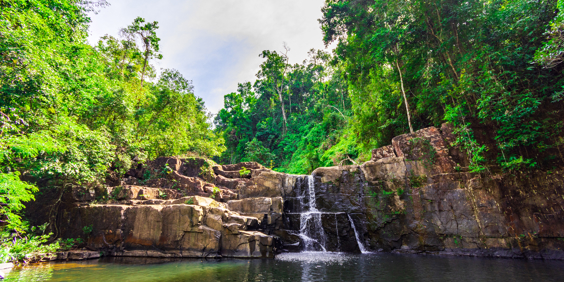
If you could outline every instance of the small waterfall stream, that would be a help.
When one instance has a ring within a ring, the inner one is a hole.
[[[305,189],[298,188],[299,212],[292,214],[299,214],[299,230],[297,234],[301,240],[302,244],[302,251],[307,252],[311,252],[318,251],[327,252],[328,249],[332,250],[341,251],[341,245],[339,223],[337,216],[346,214],[350,223],[350,227],[352,227],[359,250],[363,253],[368,253],[360,238],[361,238],[351,217],[347,212],[328,212],[322,211],[317,208],[314,176],[310,175],[303,178],[307,185],[303,185]],[[327,233],[324,229],[322,219],[327,220],[334,217],[335,223],[334,231]],[[341,227],[346,229],[351,230],[343,226]],[[300,183],[297,187],[302,187]],[[336,235],[336,240],[332,237]]]
[[[355,234],[356,240],[358,244],[359,250],[360,248],[361,253],[368,253],[368,252],[365,248],[363,243],[360,240],[359,235],[352,219],[348,213],[347,215],[348,217]]]
[[[315,197],[314,177],[310,175],[306,177],[308,181],[309,205],[309,211],[301,213],[300,218],[300,230],[299,237],[303,240],[304,244],[304,251],[315,251],[315,243],[319,244],[319,245],[324,252],[326,252],[326,238],[324,230],[322,224],[321,216],[321,212],[316,208]]]

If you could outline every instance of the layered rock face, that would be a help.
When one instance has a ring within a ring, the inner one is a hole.
[[[73,191],[73,207],[66,209],[61,216],[60,229],[63,238],[85,238],[87,249],[100,251],[112,256],[181,257],[231,257],[250,258],[273,257],[282,245],[278,237],[270,234],[282,227],[284,184],[290,176],[268,170],[256,163],[246,163],[222,166],[206,165],[205,159],[160,158],[150,163],[130,171],[120,185],[106,188],[101,191],[86,191],[80,188]],[[93,202],[96,197],[103,200]]]
[[[74,206],[65,210],[60,229],[64,238],[86,237],[88,248],[116,256],[185,257],[272,257],[279,251],[337,251],[342,252],[383,251],[519,258],[564,259],[564,173],[562,169],[526,175],[494,174],[475,174],[465,171],[468,161],[462,151],[450,145],[454,139],[451,128],[445,125],[439,130],[433,127],[393,138],[392,145],[373,150],[372,159],[362,165],[318,168],[309,176],[288,175],[270,170],[256,163],[243,163],[223,166],[210,164],[204,159],[161,158],[132,170],[116,185],[98,191],[77,189],[73,191]],[[97,204],[92,200],[105,194],[108,200]]]
[[[362,234],[360,240],[371,250],[417,253],[428,253],[517,258],[564,259],[564,175],[562,170],[537,173],[533,175],[485,174],[480,175],[467,172],[459,165],[467,162],[459,150],[448,145],[450,129],[445,125],[441,131],[434,127],[421,130],[415,133],[395,137],[390,146],[374,150],[372,160],[359,166],[320,168],[313,172],[316,180],[317,204],[327,211],[341,211],[349,213]]]
[[[244,216],[228,210],[226,204],[217,202],[208,198],[193,196],[158,204],[152,203],[132,205],[119,205],[113,204],[81,206],[71,210],[65,217],[68,219],[66,232],[70,235],[84,233],[84,227],[88,228],[88,247],[94,249],[107,251],[109,255],[118,256],[177,257],[215,257],[219,255],[230,257],[273,257],[276,250],[274,238],[257,231],[259,224],[257,218]]]

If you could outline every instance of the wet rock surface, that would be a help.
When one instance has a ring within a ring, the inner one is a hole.
[[[315,180],[315,205],[322,214],[326,246],[332,250],[338,237],[334,231],[333,221],[343,228],[351,226],[346,217],[339,217],[338,212],[349,215],[359,232],[359,243],[353,240],[341,241],[341,250],[359,252],[358,244],[362,244],[371,251],[390,251],[402,253],[426,253],[467,256],[546,259],[562,259],[564,254],[564,210],[564,170],[517,175],[503,174],[480,175],[456,170],[456,163],[468,163],[463,153],[448,143],[454,140],[449,126],[443,125],[444,134],[435,127],[393,138],[392,145],[373,151],[373,159],[359,166],[319,168],[312,173]],[[285,197],[285,228],[296,233],[300,230],[300,215],[309,209],[312,200],[308,198],[305,182],[298,180],[292,192]],[[348,232],[346,237],[353,238],[354,234]]]
[[[309,176],[288,175],[270,170],[257,163],[245,163],[219,166],[197,158],[161,158],[130,171],[118,186],[107,187],[108,201],[93,205],[93,199],[100,197],[100,189],[74,189],[72,196],[74,206],[65,210],[60,229],[64,238],[87,238],[87,249],[115,256],[172,257],[272,257],[279,251],[323,250],[339,252],[382,251],[513,258],[564,259],[564,169],[529,174],[472,174],[456,167],[467,164],[466,156],[450,143],[454,140],[451,127],[443,125],[440,130],[433,127],[393,138],[392,145],[374,150],[371,160],[361,165],[318,168]]]
[[[562,170],[523,175],[496,174],[482,175],[454,171],[453,160],[465,157],[458,151],[447,148],[446,138],[434,127],[394,138],[392,142],[398,157],[391,157],[365,163],[361,167],[366,183],[362,197],[365,220],[364,238],[371,249],[408,253],[431,253],[455,255],[517,258],[562,259],[564,244],[562,237],[564,218],[562,213],[564,180]],[[449,152],[455,152],[457,156],[452,156]],[[434,156],[430,161],[427,155]]]

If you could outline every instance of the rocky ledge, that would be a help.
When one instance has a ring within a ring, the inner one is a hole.
[[[459,149],[450,145],[454,139],[451,128],[445,124],[440,130],[434,127],[419,130],[415,133],[398,136],[391,141],[392,145],[374,150],[371,160],[359,166],[320,168],[313,172],[316,180],[316,201],[318,209],[328,212],[349,212],[356,226],[361,229],[361,240],[367,248],[376,251],[472,256],[544,259],[564,259],[564,174],[562,168],[525,174],[493,173],[476,174],[465,171],[469,161]]]
[[[273,229],[280,229],[283,209],[283,199],[280,192],[280,181],[285,175],[268,170],[256,163],[243,163],[235,165],[220,166],[209,164],[207,160],[195,158],[161,158],[132,170],[117,185],[94,188],[77,188],[72,191],[71,203],[62,213],[59,227],[63,238],[85,238],[86,249],[98,251],[110,256],[173,257],[222,257],[255,258],[274,257],[282,243],[277,236],[269,235]]]
[[[450,145],[454,139],[450,126],[444,125],[440,130],[433,127],[393,138],[391,145],[374,150],[371,160],[361,165],[318,168],[309,176],[288,175],[270,170],[257,163],[243,163],[231,165],[216,165],[205,159],[193,158],[160,158],[146,164],[140,164],[122,179],[109,179],[109,185],[95,188],[75,188],[58,220],[60,233],[64,238],[85,238],[87,249],[113,256],[174,257],[272,257],[279,251],[321,250],[350,252],[371,251],[522,258],[564,259],[564,174],[562,168],[527,175],[500,173],[475,174],[466,171],[467,157],[457,148]]]
[[[87,237],[87,245],[90,250],[102,250],[105,255],[118,256],[163,257],[238,257],[242,258],[257,257],[273,257],[279,245],[278,239],[258,231],[264,219],[256,216],[246,216],[234,210],[245,211],[243,200],[232,200],[226,203],[218,202],[210,198],[195,196],[190,196],[171,200],[143,200],[117,204],[88,204],[78,206],[68,211],[63,217],[66,219],[64,233],[68,237]],[[252,205],[262,207],[259,211],[253,209],[253,213],[274,214],[281,215],[282,198],[254,198]]]

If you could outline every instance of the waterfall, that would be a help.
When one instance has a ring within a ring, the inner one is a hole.
[[[357,243],[362,254],[363,253],[368,253],[364,246],[360,240],[359,235],[352,219],[348,213],[347,214],[349,220],[354,231]]]
[[[337,215],[335,212],[335,225],[336,229],[337,241],[337,250],[340,250],[340,242],[338,228],[338,224]]]
[[[310,175],[311,176],[307,176],[308,183],[309,203],[309,210],[300,214],[300,227],[299,236],[302,240],[304,244],[304,251],[315,251],[314,244],[317,243],[325,253],[326,251],[326,238],[325,233],[323,229],[321,217],[322,213],[318,211],[316,207],[315,196],[314,177]]]
[[[346,213],[354,233],[359,250],[363,253],[369,253],[362,242],[361,237],[350,215],[345,212],[330,212],[326,210],[333,207],[328,208],[324,205],[317,208],[316,198],[319,196],[327,197],[327,191],[322,195],[316,195],[315,178],[311,175],[297,179],[295,189],[296,194],[295,201],[296,205],[292,208],[296,212],[288,214],[299,218],[299,227],[294,234],[299,236],[303,252],[311,252],[320,251],[324,252],[333,251],[340,252],[342,248],[349,250],[353,247],[354,241],[353,237],[348,237],[341,243],[340,233],[344,236],[347,232],[343,234],[339,227],[339,220],[338,216]],[[322,219],[328,221],[334,220],[335,232],[333,234],[333,229],[329,230],[324,230]],[[340,226],[345,228],[342,221]],[[343,217],[342,220],[347,220]]]
[[[312,175],[308,175],[310,176],[307,176],[308,182],[309,200],[310,206],[310,211],[318,211],[316,207],[315,190],[314,182],[314,178]]]

